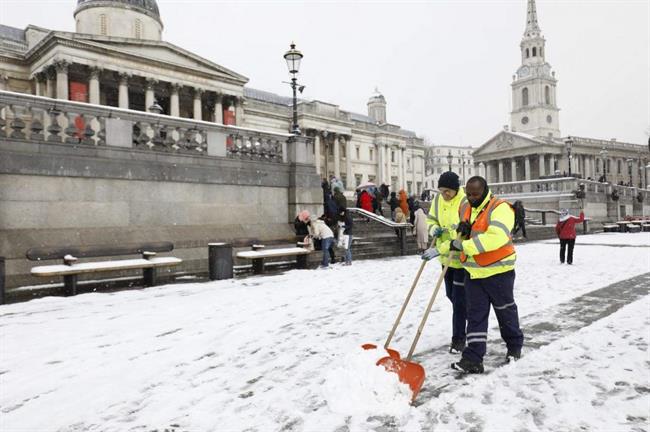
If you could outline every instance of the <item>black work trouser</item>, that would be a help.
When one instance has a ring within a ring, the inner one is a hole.
[[[560,262],[563,263],[565,262],[565,251],[568,244],[568,254],[566,260],[568,264],[572,264],[573,260],[573,252],[575,243],[575,239],[560,239]]]

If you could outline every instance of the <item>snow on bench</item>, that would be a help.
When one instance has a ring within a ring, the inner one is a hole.
[[[247,251],[241,251],[236,254],[237,258],[252,260],[254,274],[260,274],[264,273],[264,258],[271,258],[291,256],[296,256],[296,268],[306,268],[306,256],[312,252],[310,250],[300,247],[282,248],[265,250],[261,250],[262,245],[254,245],[253,248],[257,250]]]
[[[66,295],[75,295],[77,291],[77,281],[80,274],[96,273],[137,269],[143,269],[144,286],[155,286],[156,280],[157,268],[174,266],[183,263],[181,259],[173,257],[156,257],[156,252],[169,252],[173,250],[173,244],[169,242],[158,242],[154,243],[148,243],[124,245],[103,245],[35,248],[28,250],[26,256],[29,260],[36,261],[56,259],[63,259],[63,264],[38,266],[31,269],[31,275],[38,277],[64,276],[64,287]],[[134,259],[122,259],[79,263],[78,258],[90,258],[120,256],[140,254],[142,258]]]

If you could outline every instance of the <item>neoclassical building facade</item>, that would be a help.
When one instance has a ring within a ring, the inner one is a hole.
[[[248,79],[244,76],[163,40],[163,25],[156,0],[79,0],[74,13],[76,32],[62,32],[30,25],[24,30],[0,24],[0,90],[27,93],[50,98],[110,106],[139,111],[161,110],[166,115],[277,132],[290,131],[292,99],[246,86]],[[418,194],[424,183],[424,144],[415,133],[388,122],[385,97],[377,92],[369,99],[367,115],[346,111],[334,104],[315,100],[299,100],[298,121],[301,130],[312,138],[313,161],[322,177],[334,175],[342,179],[348,190],[365,181],[390,184],[395,189],[403,188]]]
[[[523,181],[561,175],[569,175],[640,187],[647,187],[647,166],[650,156],[645,145],[621,142],[615,139],[605,140],[592,138],[560,135],[559,110],[556,97],[557,79],[548,62],[545,41],[538,23],[535,0],[527,0],[526,28],[520,45],[521,55],[521,64],[513,78],[511,86],[512,96],[512,111],[510,115],[510,125],[505,127],[473,152],[474,161],[480,173],[486,175],[489,182],[504,182]]]

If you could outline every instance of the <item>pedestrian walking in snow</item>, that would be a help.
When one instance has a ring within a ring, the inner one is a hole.
[[[352,245],[353,239],[352,234],[353,222],[352,217],[349,211],[344,210],[339,213],[339,223],[343,229],[342,235],[347,237],[344,242],[345,252],[345,258],[344,265],[348,266],[352,264]]]
[[[383,216],[382,201],[383,203],[384,199],[383,195],[380,190],[375,190],[375,195],[377,214]]]
[[[428,260],[438,256],[442,266],[449,263],[449,267],[445,276],[446,295],[452,304],[452,335],[449,353],[461,353],[465,347],[466,343],[467,312],[465,288],[466,272],[460,260],[459,252],[451,253],[451,261],[449,261],[450,256],[451,243],[457,236],[456,227],[460,221],[460,207],[467,202],[465,191],[460,185],[459,177],[456,173],[449,171],[442,174],[438,179],[439,192],[433,199],[426,222],[428,226],[429,234],[436,239],[435,247],[427,250],[422,254],[422,259]]]
[[[334,235],[331,229],[326,225],[324,221],[314,216],[309,216],[305,222],[307,226],[310,238],[321,240],[322,256],[321,268],[329,268],[330,256],[329,249],[332,248],[334,240]]]
[[[403,189],[399,191],[399,205],[405,217],[408,218],[409,216],[409,211],[408,198],[406,193]]]
[[[450,249],[461,251],[460,260],[469,275],[465,279],[465,289],[468,319],[467,328],[467,345],[459,362],[452,363],[451,367],[464,373],[480,373],[484,371],[483,360],[486,350],[489,310],[492,305],[499,324],[501,336],[507,347],[506,362],[520,358],[523,341],[523,334],[520,328],[517,306],[514,299],[515,264],[516,255],[511,233],[514,226],[515,214],[510,204],[492,195],[485,179],[479,175],[469,179],[466,185],[467,202],[460,206],[460,221],[457,230],[462,238],[451,241]]]
[[[559,239],[560,239],[560,262],[562,265],[565,261],[565,252],[568,246],[568,253],[566,256],[566,261],[570,266],[573,262],[573,253],[576,237],[576,231],[575,227],[576,223],[582,223],[585,219],[584,213],[582,210],[578,218],[570,214],[568,209],[564,208],[560,210],[560,217],[555,229]]]
[[[382,195],[384,200],[388,200],[389,196],[389,186],[384,183],[382,183],[379,188],[380,192]]]
[[[418,208],[415,212],[415,231],[418,250],[418,255],[428,248],[428,238],[429,236],[427,222],[427,217],[424,212],[422,208]]]
[[[359,197],[360,205],[362,209],[372,213],[373,211],[373,205],[372,203],[373,199],[371,195],[365,190],[362,190],[360,194],[360,199]]]

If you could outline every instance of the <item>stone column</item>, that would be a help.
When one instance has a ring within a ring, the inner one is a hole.
[[[333,139],[332,140],[333,149],[334,165],[334,174],[338,180],[339,177],[340,179],[340,151],[339,138],[336,134],[332,134]]]
[[[388,145],[384,147],[385,157],[384,159],[385,163],[384,169],[386,180],[387,185],[391,186],[392,189],[392,170],[391,153],[391,149]]]
[[[170,107],[170,116],[175,117],[180,117],[180,102],[179,93],[182,86],[176,83],[171,84]]]
[[[532,176],[531,177],[531,173],[530,156],[525,156],[524,159],[524,173],[525,179],[526,181],[530,181]]]
[[[545,176],[545,155],[543,154],[539,154],[538,158],[539,166],[539,177]]]
[[[45,72],[47,80],[46,81],[46,96],[50,98],[55,98],[56,94],[55,81],[56,77],[56,73],[55,68],[51,67],[47,68]]]
[[[64,60],[58,60],[54,64],[56,71],[56,98],[62,100],[69,100],[69,90],[68,73],[69,63]]]
[[[45,73],[44,72],[40,72],[36,74],[35,73],[36,86],[35,91],[37,96],[47,96],[47,88],[46,83],[47,77]]]
[[[319,131],[316,131],[316,135],[314,137],[314,158],[316,170],[316,172],[320,177],[321,173],[321,135]]]
[[[549,173],[550,175],[554,175],[555,173],[555,158],[556,156],[552,154],[550,154],[549,157]]]
[[[118,104],[119,108],[128,109],[129,107],[128,81],[130,75],[126,73],[119,73],[118,76],[119,80],[118,95]]]
[[[343,135],[340,140],[345,144],[346,148],[346,190],[355,190],[348,185],[352,185],[351,181],[354,177],[353,172],[352,159],[353,155],[351,137],[348,141]]]
[[[101,69],[96,67],[91,67],[89,77],[89,103],[91,104],[100,105],[100,77]]]
[[[493,173],[492,164],[488,161],[484,162],[479,163],[479,175],[485,178],[488,183],[488,184],[493,182]]]
[[[200,88],[196,88],[194,89],[193,110],[193,118],[196,120],[202,120],[202,97],[204,90]]]
[[[407,184],[406,175],[406,153],[405,148],[400,148],[400,152],[401,170],[400,174],[401,176],[401,182],[402,186],[401,187],[406,191]]]
[[[244,122],[244,115],[243,102],[244,102],[243,98],[235,98],[234,101],[235,108],[236,124],[238,126],[243,126]]]
[[[149,108],[154,105],[155,101],[155,92],[154,88],[158,81],[152,78],[148,78],[146,79],[145,102],[145,111],[150,112]]]
[[[222,124],[223,124],[223,106],[222,101],[223,97],[221,94],[217,93],[215,98],[214,115],[215,123]]]
[[[517,176],[517,165],[516,158],[512,158],[514,159],[511,159],[511,181],[518,181]]]
[[[385,182],[383,170],[384,162],[384,147],[381,143],[376,143],[377,157],[377,183],[380,185]]]
[[[504,171],[503,160],[499,160],[498,163],[498,183],[500,183],[504,182]]]

